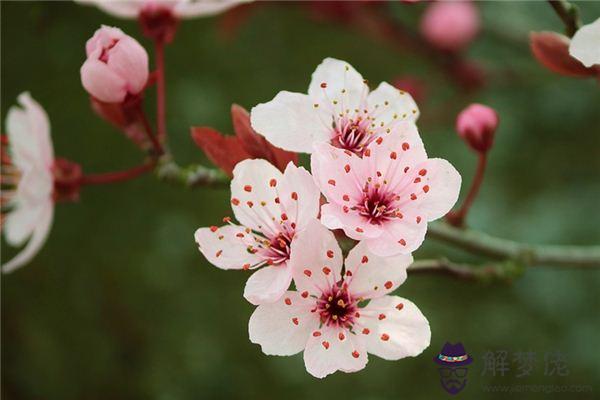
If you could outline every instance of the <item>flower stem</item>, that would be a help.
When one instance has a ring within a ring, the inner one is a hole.
[[[577,7],[569,2],[565,0],[548,0],[550,5],[561,19],[565,25],[566,34],[571,38],[575,33],[581,26],[581,22],[579,18],[579,12]]]
[[[145,132],[152,144],[156,153],[159,157],[160,155],[164,154],[164,150],[161,144],[156,135],[154,135],[152,128],[143,109],[140,104],[138,108],[139,117],[144,127]]]
[[[106,184],[126,181],[134,179],[143,174],[152,170],[156,164],[153,163],[147,163],[127,170],[96,174],[86,175],[82,176],[80,183],[83,185],[91,185]]]
[[[466,198],[461,207],[457,211],[448,213],[447,218],[448,222],[455,226],[463,226],[466,217],[477,196],[484,178],[484,175],[487,163],[487,153],[479,153],[476,173]]]
[[[165,77],[164,52],[164,42],[157,40],[155,42],[155,56],[157,87],[157,131],[159,140],[164,141],[166,134],[166,105],[165,107],[166,100]]]

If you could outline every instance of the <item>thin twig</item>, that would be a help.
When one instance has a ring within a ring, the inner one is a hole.
[[[548,2],[565,25],[566,36],[572,37],[575,33],[581,26],[581,22],[579,18],[579,12],[577,6],[565,0],[549,0]]]
[[[524,272],[524,266],[518,263],[511,261],[488,263],[481,265],[475,265],[452,262],[444,258],[438,259],[416,260],[408,269],[408,273],[439,273],[451,275],[459,278],[468,280],[489,281],[495,280],[510,281],[519,276]]]
[[[541,245],[528,244],[510,240],[493,237],[485,233],[469,229],[462,229],[453,227],[440,221],[429,224],[428,233],[432,238],[451,244],[474,254],[485,256],[501,260],[512,260],[520,262],[528,266],[539,266],[543,265],[565,267],[600,267],[600,246]]]
[[[163,157],[156,171],[158,178],[165,181],[177,183],[190,188],[201,186],[227,187],[230,181],[229,177],[219,170],[199,165],[191,165],[184,167],[179,166],[178,164],[168,157]]]

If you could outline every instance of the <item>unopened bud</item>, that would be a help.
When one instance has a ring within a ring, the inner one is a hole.
[[[493,146],[494,135],[499,123],[499,119],[496,111],[489,107],[484,105],[475,103],[469,106],[459,113],[456,122],[456,129],[460,137],[475,151],[481,153],[487,152]]]

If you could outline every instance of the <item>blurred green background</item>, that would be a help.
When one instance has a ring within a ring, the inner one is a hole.
[[[599,303],[600,271],[535,268],[511,284],[463,282],[447,276],[414,275],[396,293],[414,301],[431,322],[432,344],[420,357],[390,363],[372,356],[366,369],[356,374],[337,373],[321,381],[306,374],[301,357],[267,357],[248,340],[247,323],[253,307],[241,297],[247,273],[221,271],[209,265],[198,252],[192,236],[197,227],[215,224],[230,213],[227,190],[205,189],[188,190],[146,177],[129,183],[85,188],[79,203],[57,204],[54,226],[46,246],[30,265],[2,279],[2,394],[4,399],[280,399],[336,398],[357,399],[445,398],[433,359],[445,341],[461,341],[475,359],[462,398],[507,398],[505,393],[485,393],[481,385],[495,384],[592,385],[593,393],[513,394],[513,398],[591,398],[600,396],[600,331]],[[305,91],[315,66],[328,55],[346,60],[374,84],[408,74],[419,78],[427,85],[427,97],[421,104],[420,128],[429,154],[449,159],[470,183],[476,159],[452,131],[456,113],[473,100],[496,107],[502,120],[486,181],[469,220],[472,226],[498,236],[536,243],[600,244],[598,207],[600,196],[600,89],[597,82],[560,77],[540,67],[530,55],[526,38],[530,30],[562,30],[561,23],[545,2],[479,2],[484,29],[467,53],[488,72],[486,87],[469,93],[454,85],[430,60],[409,52],[399,52],[348,27],[309,18],[308,5],[260,3],[231,39],[224,38],[218,17],[183,21],[174,43],[167,48],[168,120],[171,147],[179,163],[208,162],[189,139],[189,125],[206,125],[231,133],[229,109],[233,102],[249,107],[272,98],[279,90]],[[101,24],[117,25],[152,49],[134,21],[117,20],[95,9],[66,2],[2,2],[2,63],[1,114],[3,118],[19,93],[28,89],[50,115],[56,155],[80,162],[87,173],[114,170],[138,164],[141,154],[121,134],[94,115],[78,79],[86,41]],[[504,377],[483,375],[483,354],[488,350],[535,351],[538,357],[532,376],[518,379],[514,363]],[[425,5],[396,4],[384,5],[394,17],[414,31]],[[544,376],[544,353],[548,351],[562,351],[567,357],[569,376]],[[447,256],[458,261],[474,261],[470,256],[429,239],[415,257]],[[580,3],[586,24],[600,16],[600,3]],[[3,244],[3,260],[15,253]],[[146,105],[153,116],[153,94]]]

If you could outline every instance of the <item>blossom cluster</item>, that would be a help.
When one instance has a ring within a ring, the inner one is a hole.
[[[253,107],[250,116],[252,127],[274,145],[286,150],[310,154],[311,172],[290,162],[283,172],[263,159],[243,160],[235,166],[231,183],[231,205],[237,223],[227,216],[223,226],[202,227],[196,231],[195,238],[201,252],[212,264],[222,269],[252,270],[244,290],[244,297],[257,307],[249,322],[250,341],[260,345],[265,354],[290,355],[303,351],[307,372],[321,378],[336,371],[352,372],[365,368],[368,353],[390,360],[419,355],[430,344],[429,322],[411,301],[389,294],[406,280],[406,271],[413,259],[411,253],[423,243],[428,222],[444,216],[457,200],[461,182],[460,174],[446,160],[428,157],[417,129],[418,108],[410,95],[384,82],[372,91],[359,73],[347,62],[327,57],[315,70],[307,94],[282,91],[270,101]],[[337,237],[355,244],[344,259]]]
[[[306,93],[281,91],[270,101],[254,106],[250,113],[238,105],[231,107],[235,136],[224,136],[210,127],[192,127],[192,139],[231,179],[231,205],[235,220],[225,216],[223,225],[198,228],[194,239],[205,258],[218,268],[251,271],[242,296],[257,307],[249,320],[249,337],[268,355],[292,355],[303,351],[306,370],[319,379],[337,371],[352,372],[365,368],[369,353],[390,361],[418,355],[429,346],[431,333],[427,319],[412,301],[391,294],[406,280],[413,253],[423,244],[428,222],[444,217],[455,225],[460,225],[478,190],[499,119],[495,110],[477,103],[458,114],[456,132],[480,158],[478,174],[460,211],[448,214],[458,198],[462,177],[447,160],[428,157],[417,126],[419,111],[412,95],[384,82],[372,90],[365,79],[347,62],[327,57],[315,70]],[[165,154],[165,93],[163,47],[173,40],[180,19],[219,13],[243,1],[237,0],[133,0],[125,1],[81,0],[118,17],[137,19],[145,36],[155,42],[156,68],[151,72],[148,53],[137,40],[115,27],[101,26],[86,43],[80,78],[95,113],[115,126],[146,153],[148,161],[136,168],[109,174],[84,175],[79,164],[54,156],[49,120],[43,108],[26,91],[18,97],[19,106],[11,107],[6,118],[6,136],[1,135],[1,228],[9,245],[25,247],[1,268],[7,273],[28,263],[43,246],[51,227],[56,201],[78,199],[80,185],[118,182],[154,169]],[[537,59],[554,72],[580,77],[600,76],[600,19],[579,29],[571,39],[549,31],[531,35],[532,49]],[[429,6],[420,27],[426,41],[443,52],[458,54],[479,32],[479,19],[473,2],[436,2]],[[157,128],[152,127],[143,109],[144,91],[155,84],[157,88]],[[308,153],[310,169],[299,166],[298,153]]]

